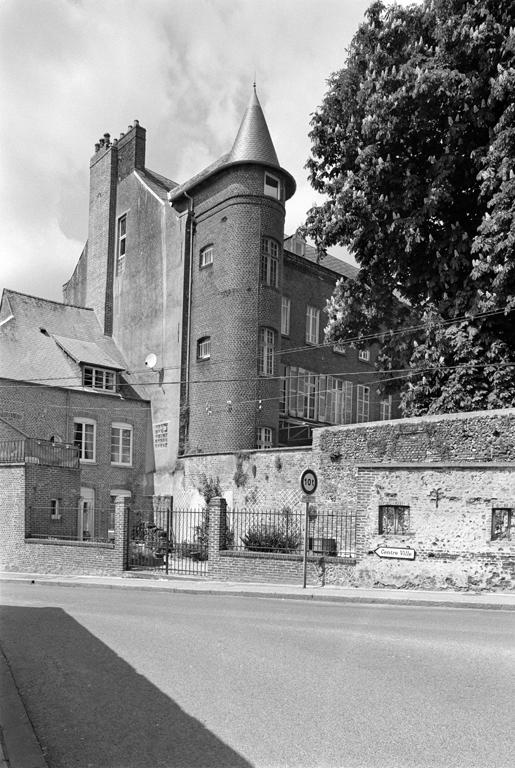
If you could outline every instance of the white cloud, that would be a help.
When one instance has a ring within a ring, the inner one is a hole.
[[[344,64],[345,50],[369,3],[365,0],[110,0],[4,0],[0,5],[0,99],[9,105],[9,119],[0,121],[0,205],[4,219],[0,235],[0,285],[60,300],[62,283],[69,278],[87,236],[88,168],[95,142],[106,130],[116,137],[136,117],[147,129],[147,166],[181,183],[230,149],[250,94],[252,79],[257,76],[258,91],[281,163],[297,180],[298,192],[288,206],[287,231],[294,230],[317,197],[306,181],[305,163],[309,153],[309,116],[321,102],[329,75]]]

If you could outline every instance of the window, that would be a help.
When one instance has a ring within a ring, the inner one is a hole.
[[[288,336],[290,332],[290,316],[291,302],[289,298],[282,296],[281,313],[281,335]]]
[[[51,520],[61,520],[61,499],[51,499],[50,504],[51,513],[50,516]]]
[[[119,423],[113,423],[111,427],[111,463],[114,464],[130,466],[132,463],[132,426],[127,424]]]
[[[333,345],[333,352],[341,355],[345,355],[346,353],[346,349],[345,342],[341,341],[339,341],[334,344]]]
[[[364,422],[369,420],[370,391],[370,387],[362,385],[357,385],[357,422]]]
[[[205,267],[213,263],[214,255],[214,249],[213,245],[208,245],[201,250],[200,255],[200,268]]]
[[[206,360],[210,358],[211,354],[211,337],[204,337],[199,339],[197,343],[197,360]]]
[[[111,370],[96,368],[89,366],[84,366],[83,371],[83,386],[88,388],[105,391],[114,392],[116,391],[116,373]]]
[[[363,350],[359,350],[358,353],[358,359],[362,361],[366,361],[366,362],[370,361],[370,351],[367,349]]]
[[[264,194],[279,200],[281,199],[281,186],[279,178],[276,177],[269,173],[265,172],[264,181]]]
[[[80,461],[94,463],[96,458],[96,424],[93,420],[85,419],[74,419],[74,444],[79,450],[79,457]]]
[[[164,422],[162,423],[157,423],[153,425],[154,448],[168,448],[168,422]]]
[[[507,538],[511,538],[512,527],[515,525],[515,508],[511,507],[492,508],[492,515],[491,538],[493,540]]]
[[[390,395],[382,400],[381,399],[380,408],[380,420],[391,420],[392,402],[392,396]]]
[[[262,240],[261,265],[261,270],[260,279],[263,284],[276,288],[278,287],[279,255],[279,246],[277,242],[271,238],[263,237]]]
[[[127,224],[127,215],[125,214],[118,219],[117,242],[117,253],[116,270],[117,274],[123,273],[125,266],[125,260],[127,240],[127,234],[126,230]]]
[[[353,386],[351,382],[342,380],[335,377],[311,372],[295,366],[289,366],[285,368],[281,384],[280,412],[296,417],[334,424],[351,423],[352,419],[352,400]]]
[[[261,328],[259,334],[259,361],[258,370],[261,375],[274,375],[274,369],[275,337],[275,331],[268,328]]]
[[[272,448],[273,446],[273,432],[272,428],[268,427],[260,427],[257,431],[257,449]]]
[[[384,534],[401,535],[409,532],[410,514],[410,507],[397,505],[381,505],[379,508],[379,534]]]
[[[306,343],[313,344],[318,344],[319,336],[319,310],[312,306],[308,305],[306,313]]]

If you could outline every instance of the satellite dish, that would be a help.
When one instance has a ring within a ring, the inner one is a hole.
[[[145,359],[145,366],[151,369],[152,369],[156,366],[157,362],[157,356],[153,353],[149,353]]]

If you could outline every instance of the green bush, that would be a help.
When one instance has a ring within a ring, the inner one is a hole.
[[[302,539],[302,533],[299,527],[295,524],[287,526],[283,523],[279,524],[256,524],[249,528],[246,535],[241,537],[241,540],[248,551],[261,552],[279,552],[288,553],[296,551],[300,546]]]

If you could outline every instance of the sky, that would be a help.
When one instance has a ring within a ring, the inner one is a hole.
[[[322,102],[329,76],[344,65],[349,44],[363,17],[370,0],[0,0],[0,102],[3,106],[0,135],[0,292],[6,288],[58,301],[62,300],[62,286],[70,277],[87,238],[89,180],[89,161],[98,138],[108,131],[114,139],[137,118],[147,131],[146,166],[181,184],[231,148],[256,78],[257,90],[280,162],[297,180],[297,193],[287,205],[285,234],[291,234],[304,220],[306,211],[321,199],[310,187],[304,166],[309,155],[309,117]]]

